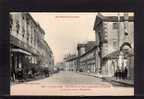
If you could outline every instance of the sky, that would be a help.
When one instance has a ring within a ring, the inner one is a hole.
[[[85,43],[88,41],[95,41],[95,32],[93,29],[94,23],[97,13],[60,13],[56,13],[34,12],[30,12],[30,13],[36,22],[38,22],[45,32],[45,39],[46,41],[49,45],[52,50],[54,55],[54,59],[55,63],[60,62],[62,62],[65,55],[68,54],[76,54],[77,52],[77,44],[80,43]],[[104,15],[109,16],[113,15],[117,15],[117,13],[101,13]],[[122,15],[121,12],[120,15]]]

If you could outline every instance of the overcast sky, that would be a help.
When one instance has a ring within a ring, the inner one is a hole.
[[[49,45],[52,50],[54,55],[55,63],[60,62],[61,62],[66,54],[71,53],[71,54],[76,53],[77,42],[78,43],[84,43],[88,41],[94,41],[95,39],[95,33],[93,30],[94,23],[96,16],[97,13],[49,13],[39,12],[41,13],[35,12],[37,13],[30,13],[35,20],[35,21],[39,23],[40,25],[44,30],[46,34],[45,35],[45,39]],[[102,13],[105,15],[118,15],[115,13]]]

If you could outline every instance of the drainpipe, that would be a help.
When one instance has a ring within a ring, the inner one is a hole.
[[[120,47],[120,13],[118,13],[118,50]]]
[[[128,16],[129,18],[128,13],[124,13],[124,42],[130,41],[128,39]]]

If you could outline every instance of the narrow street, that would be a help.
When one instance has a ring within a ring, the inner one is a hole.
[[[80,95],[84,96],[91,95],[111,95],[133,95],[134,93],[134,89],[131,87],[122,87],[116,86],[118,87],[113,86],[111,83],[105,82],[101,79],[95,77],[84,75],[80,73],[64,71],[57,73],[47,78],[39,80],[27,82],[20,84],[15,84],[11,86],[11,95],[67,95],[65,96],[74,95]]]

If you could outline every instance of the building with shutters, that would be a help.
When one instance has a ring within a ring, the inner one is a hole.
[[[11,71],[11,75],[14,80],[15,78],[15,74],[17,70],[17,69],[21,68],[25,70],[29,68],[31,68],[30,63],[31,65],[35,64],[39,66],[52,66],[54,65],[54,61],[53,54],[51,49],[47,43],[44,39],[45,32],[44,31],[41,27],[32,17],[29,13],[25,12],[13,12],[9,14],[10,22],[10,57],[11,65],[10,63]]]

